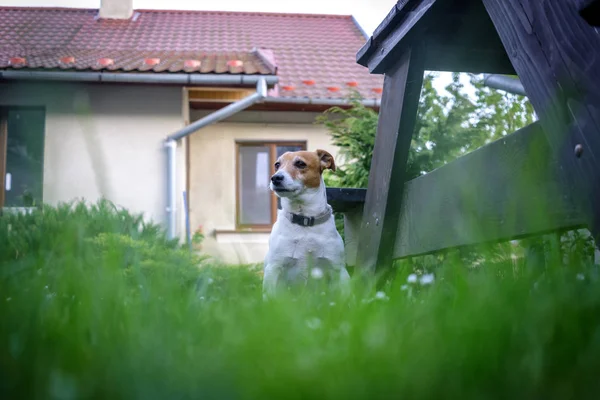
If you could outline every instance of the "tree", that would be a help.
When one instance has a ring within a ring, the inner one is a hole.
[[[475,75],[471,75],[471,83],[476,87],[475,98],[471,99],[466,93],[458,73],[452,74],[452,82],[445,88],[449,95],[440,95],[432,84],[437,74],[428,72],[424,77],[414,132],[408,158],[407,179],[412,179],[424,173],[429,172],[479,147],[528,124],[533,121],[533,110],[527,99],[522,96],[501,93],[484,86]],[[349,98],[351,107],[347,109],[333,107],[317,118],[317,123],[323,124],[329,131],[335,144],[340,150],[342,165],[336,173],[327,177],[328,186],[365,188],[367,185],[377,126],[378,115],[375,111],[362,105],[360,96],[354,91]]]
[[[472,144],[476,148],[500,138],[532,123],[536,118],[533,107],[526,97],[492,89],[484,85],[482,81],[475,75],[470,75],[470,82],[475,88],[475,103],[474,126],[478,131],[484,133]]]
[[[531,123],[535,117],[532,107],[527,98],[491,89],[485,86],[476,75],[470,75],[471,84],[475,87],[475,96],[471,99],[466,93],[458,73],[452,74],[452,82],[445,88],[449,95],[443,95],[437,92],[433,84],[436,73],[427,73],[424,78],[422,91],[420,97],[416,121],[407,163],[407,179],[412,179],[442,166],[463,155]],[[354,91],[349,98],[351,106],[348,110],[337,107],[331,108],[317,119],[317,123],[323,124],[329,131],[335,145],[339,147],[342,166],[334,173],[326,176],[327,186],[367,188],[368,179],[376,133],[378,116],[375,111],[362,105],[360,96]],[[498,254],[504,254],[504,258],[514,256],[516,249],[511,244],[493,246],[492,252],[497,259]],[[477,256],[476,252],[463,250],[463,256],[471,261],[475,260]],[[341,217],[338,216],[338,228],[342,231]]]

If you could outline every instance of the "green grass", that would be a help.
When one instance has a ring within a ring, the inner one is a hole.
[[[140,220],[101,204],[92,210],[49,209],[35,215],[0,219],[0,324],[0,397],[4,399],[268,399],[372,399],[381,398],[432,399],[547,399],[596,398],[600,385],[600,284],[595,266],[559,267],[543,271],[532,271],[517,263],[482,264],[471,270],[458,261],[447,261],[435,269],[435,281],[428,285],[407,282],[408,270],[401,269],[379,294],[357,290],[354,298],[346,301],[324,294],[319,286],[294,298],[287,296],[271,302],[262,302],[260,274],[247,268],[214,267],[164,240],[157,227],[143,225]]]

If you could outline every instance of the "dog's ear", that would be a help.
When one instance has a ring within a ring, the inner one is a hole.
[[[332,155],[328,152],[324,150],[318,149],[317,151],[316,149],[317,157],[318,155],[320,161],[321,171],[322,172],[326,169],[330,169],[335,172],[336,168],[334,159]]]

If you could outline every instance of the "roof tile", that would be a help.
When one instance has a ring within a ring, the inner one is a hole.
[[[97,18],[98,10],[82,9],[0,7],[0,68],[16,68],[94,70],[133,72],[227,73],[234,74],[278,74],[282,86],[293,86],[294,90],[275,90],[271,92],[283,97],[308,97],[341,98],[350,90],[357,90],[366,98],[379,98],[383,80],[382,76],[369,74],[368,70],[356,63],[355,54],[366,41],[350,16],[230,12],[138,10],[138,17],[130,20],[105,20]],[[100,58],[114,59],[114,64],[104,66],[97,63]],[[243,66],[227,65],[229,60],[242,60]],[[161,59],[157,65],[147,65],[145,59]],[[25,62],[11,64],[11,58],[25,58]],[[338,91],[329,91],[327,87],[337,87]]]

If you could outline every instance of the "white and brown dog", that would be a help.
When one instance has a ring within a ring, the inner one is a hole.
[[[265,259],[263,285],[264,297],[272,297],[280,288],[307,284],[310,278],[325,279],[332,283],[342,284],[346,290],[350,278],[345,266],[344,243],[336,228],[332,209],[327,200],[326,190],[322,174],[325,169],[335,170],[335,163],[331,154],[323,150],[284,153],[275,163],[275,172],[271,179],[270,188],[281,200],[281,206],[269,240],[269,250]]]

